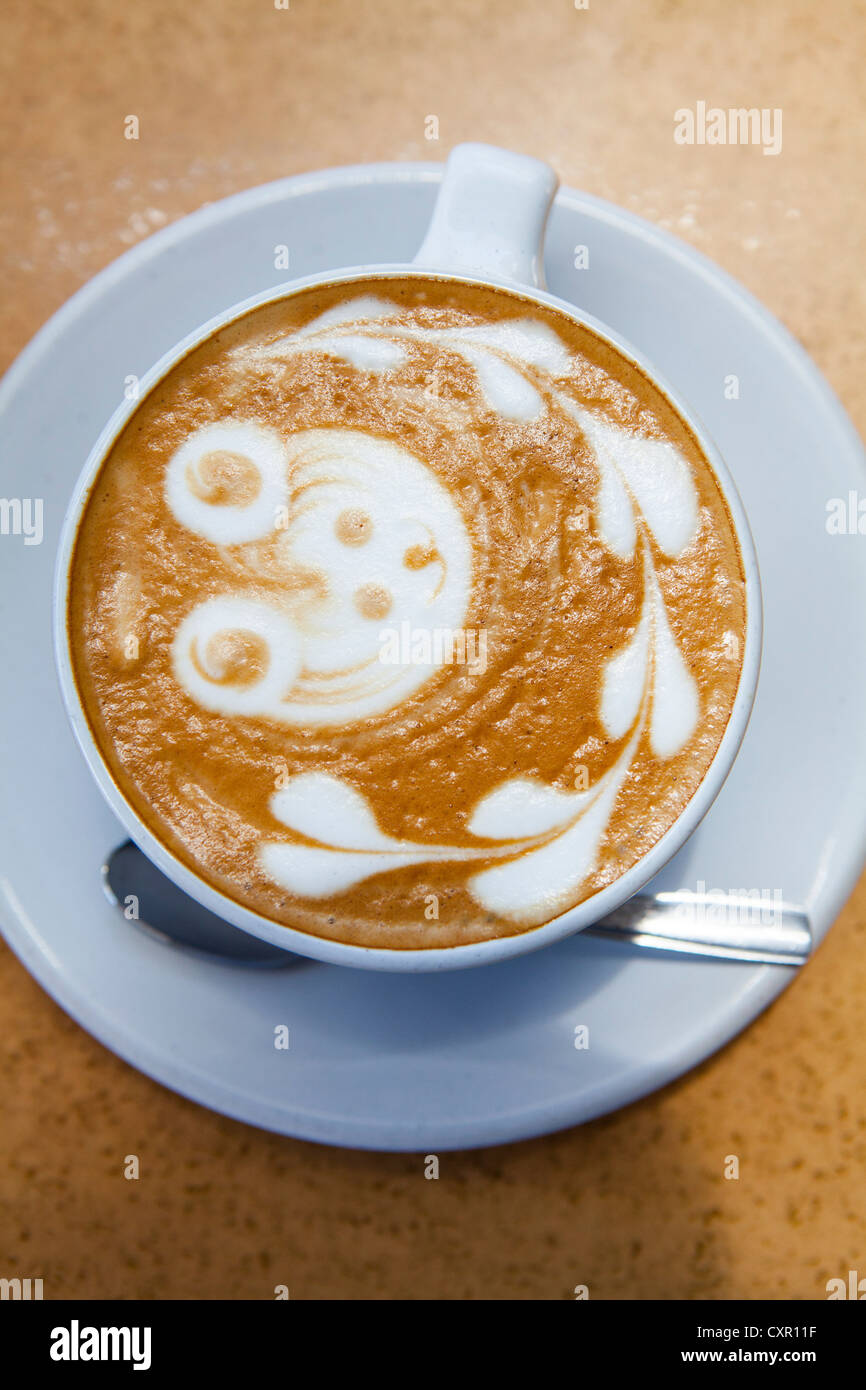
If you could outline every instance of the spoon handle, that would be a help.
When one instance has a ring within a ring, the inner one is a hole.
[[[741,895],[709,893],[701,894],[682,890],[635,896],[611,914],[584,930],[588,935],[625,942],[644,948],[755,963],[800,966],[810,957],[813,944],[808,916],[802,908],[782,902]]]
[[[811,953],[812,939],[808,918],[802,909],[775,901],[771,903],[734,895],[698,894],[682,891],[634,896],[613,913],[585,929],[585,934],[656,950],[768,964],[802,965]],[[120,906],[134,900],[136,909],[133,920],[162,939],[176,945],[242,963],[290,966],[305,959],[266,944],[224,921],[188,897],[168,879],[129,841],[114,850],[103,868],[103,882],[110,900]]]

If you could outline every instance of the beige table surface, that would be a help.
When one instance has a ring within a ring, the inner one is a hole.
[[[863,331],[866,8],[839,0],[591,0],[587,11],[566,0],[291,0],[288,12],[265,0],[77,0],[5,0],[0,47],[3,309],[0,366],[5,367],[47,317],[93,274],[147,234],[208,201],[287,174],[358,161],[444,157],[455,141],[480,138],[552,160],[564,181],[637,211],[707,253],[761,297],[806,345],[863,432],[866,421]],[[331,1150],[258,1132],[178,1098],[116,1059],[68,1019],[0,944],[0,1275],[43,1276],[46,1297],[263,1298],[284,1282],[294,1298],[567,1298],[580,1282],[597,1298],[824,1298],[827,1278],[866,1267],[864,1041],[866,879],[810,967],[748,1032],[698,1070],[648,1100],[586,1127],[513,1147],[443,1157],[439,1182],[424,1181],[422,1159]],[[673,142],[673,111],[696,103],[783,109],[783,153],[766,158],[758,147],[686,148]],[[141,1155],[141,1180],[123,1180],[123,1155]],[[122,138],[126,115],[140,116],[140,141]],[[724,1156],[739,1155],[740,1180],[723,1179]],[[427,116],[439,117],[439,142],[424,139]]]

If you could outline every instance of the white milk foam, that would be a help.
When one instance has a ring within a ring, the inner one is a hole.
[[[236,545],[260,539],[273,531],[279,508],[285,505],[287,494],[287,457],[284,443],[275,432],[256,424],[230,421],[202,428],[187,439],[172,457],[166,475],[166,498],[175,517],[184,526],[218,545]],[[248,505],[215,505],[203,499],[194,489],[203,461],[210,455],[224,451],[245,458],[258,475],[259,493]]]
[[[300,726],[340,725],[391,710],[429,678],[436,666],[433,649],[429,660],[397,665],[383,662],[383,630],[408,622],[412,629],[462,629],[471,593],[473,551],[461,512],[434,472],[408,451],[390,442],[348,429],[317,429],[296,432],[281,443],[282,493],[288,499],[284,529],[275,509],[267,529],[275,535],[279,570],[287,590],[277,623],[273,602],[232,596],[211,599],[190,614],[179,630],[173,647],[175,675],[189,695],[207,708],[226,715],[256,714]],[[266,645],[267,670],[256,687],[236,690],[224,681],[208,684],[208,670],[201,655],[205,638],[215,636],[221,604],[226,613],[226,630],[249,632]],[[180,521],[209,540],[238,523],[199,515],[207,504],[182,492],[187,473],[175,463],[181,454],[197,458],[199,434],[186,442],[168,467],[172,509]],[[228,607],[244,602],[245,622],[228,620]],[[265,454],[255,437],[248,460],[257,466]],[[412,567],[413,551],[430,557],[419,567]],[[298,654],[289,672],[286,650]],[[235,510],[210,506],[212,512]]]
[[[318,316],[302,330],[258,351],[257,356],[270,360],[284,358],[303,352],[316,351],[335,356],[365,370],[385,370],[402,364],[407,354],[400,343],[413,341],[436,344],[462,355],[476,370],[478,384],[490,407],[506,419],[529,422],[544,412],[543,398],[520,369],[530,365],[552,376],[562,375],[569,369],[569,351],[551,328],[532,319],[441,329],[422,328],[404,324],[392,325],[382,322],[395,315],[395,305],[372,297],[364,297]],[[363,336],[351,330],[363,322]]]
[[[263,425],[228,422],[195,432],[174,454],[166,474],[166,496],[177,521],[219,547],[271,539],[268,599],[255,590],[257,549],[248,558],[251,588],[205,599],[182,622],[173,645],[174,674],[189,696],[204,708],[231,717],[262,717],[300,726],[341,728],[366,717],[394,712],[435,671],[436,661],[392,666],[381,661],[383,626],[457,629],[463,626],[472,595],[473,567],[470,536],[456,501],[426,462],[404,448],[352,429],[308,429],[281,438]],[[468,361],[487,407],[507,420],[532,421],[549,409],[536,379],[579,424],[594,455],[600,477],[595,522],[598,536],[614,555],[631,559],[641,547],[644,576],[644,606],[632,638],[606,663],[599,716],[611,739],[629,738],[613,767],[590,790],[569,794],[526,778],[509,779],[474,807],[468,824],[479,845],[464,847],[396,841],[381,832],[371,807],[357,789],[324,772],[298,775],[272,797],[269,810],[294,838],[263,843],[258,858],[265,873],[285,890],[309,898],[323,898],[388,869],[441,860],[504,860],[475,874],[467,887],[483,907],[517,921],[537,921],[561,911],[595,867],[608,820],[645,728],[655,755],[668,759],[688,743],[700,718],[699,692],[672,632],[651,557],[650,535],[666,556],[681,556],[697,534],[698,500],[689,464],[670,441],[640,437],[588,411],[568,396],[560,380],[570,371],[570,352],[552,328],[531,319],[436,330],[395,321],[401,310],[387,301],[362,295],[253,354],[270,362],[309,352],[335,356],[359,371],[386,374],[405,363],[413,342],[435,343]],[[203,501],[198,471],[209,451],[240,454],[259,481],[257,496],[244,507]],[[283,598],[272,597],[274,573],[284,580]]]
[[[293,686],[301,670],[302,644],[296,629],[286,614],[272,605],[239,595],[223,595],[207,600],[193,609],[179,629],[172,648],[174,676],[191,697],[204,708],[223,715],[267,716],[280,707],[285,691]],[[219,651],[220,640],[237,634],[266,654],[262,676],[251,683],[232,683]]]

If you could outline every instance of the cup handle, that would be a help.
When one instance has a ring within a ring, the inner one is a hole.
[[[543,241],[548,214],[559,180],[552,167],[535,159],[481,143],[466,143],[455,146],[449,157],[428,231],[413,263],[425,269],[510,280],[530,287],[545,288],[543,268]]]

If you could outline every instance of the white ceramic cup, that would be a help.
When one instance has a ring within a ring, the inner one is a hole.
[[[109,422],[89,456],[68,507],[60,539],[55,582],[54,624],[56,662],[65,705],[76,737],[99,788],[133,841],[182,890],[235,926],[288,951],[339,965],[394,971],[436,971],[495,962],[551,944],[585,928],[629,899],[676,853],[704,816],[729,772],[746,729],[757,684],[761,645],[761,598],[755,550],[745,513],[728,469],[703,428],[652,365],[607,327],[545,291],[542,264],[544,228],[558,181],[553,169],[539,161],[481,144],[458,145],[449,158],[429,229],[412,264],[367,265],[299,279],[243,301],[206,323],[169,351],[142,380],[137,401],[124,403]],[[611,343],[649,377],[691,427],[715,473],[733,519],[744,563],[747,613],[742,670],[732,712],[721,743],[699,787],[675,822],[649,852],[610,885],[548,923],[511,936],[448,948],[393,950],[345,944],[291,929],[245,907],[213,888],[171,853],[136,814],[115,783],[90,730],[74,680],[66,623],[70,570],[75,538],[89,492],[111,447],[141,401],[184,356],[218,330],[254,308],[308,287],[351,283],[371,277],[423,275],[431,272],[462,282],[516,290],[571,317]]]

